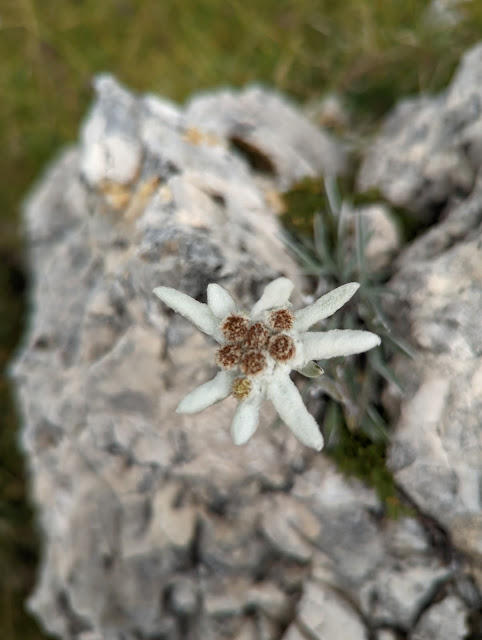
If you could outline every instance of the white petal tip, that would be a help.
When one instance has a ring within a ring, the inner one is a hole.
[[[290,294],[294,287],[294,284],[287,278],[283,276],[282,276],[273,281],[271,284],[275,283],[274,285],[275,287],[284,291],[288,292],[289,290]]]
[[[218,327],[219,321],[207,305],[198,301],[186,294],[170,287],[161,286],[156,288],[152,291],[161,301],[173,310],[180,314],[202,331],[207,334],[212,336],[216,334]]]
[[[381,343],[380,337],[373,333],[362,330],[345,330],[335,329],[323,332],[305,332],[302,336],[302,340],[304,348],[304,353],[306,360],[322,360],[331,358],[351,355],[365,352],[377,346]]]
[[[207,288],[207,302],[209,307],[217,318],[222,319],[231,313],[236,313],[236,304],[228,292],[217,283],[210,283]]]
[[[178,405],[175,411],[179,414],[191,414],[196,412],[196,410],[194,410],[189,406],[189,402],[184,402],[184,398]]]
[[[306,431],[298,431],[293,428],[292,430],[294,434],[302,444],[317,451],[321,451],[324,446],[324,439],[321,433],[317,427],[316,432],[313,428],[308,434]]]
[[[381,338],[376,334],[370,333],[372,332],[366,332],[369,333],[372,337],[373,347],[379,346],[381,343]]]
[[[273,308],[286,306],[289,302],[289,298],[294,287],[293,283],[287,277],[280,277],[268,284],[265,288],[261,297],[252,309],[252,318],[256,318],[263,311]]]
[[[227,371],[220,371],[214,378],[198,387],[189,393],[181,400],[176,409],[176,413],[191,414],[199,412],[225,399],[231,392],[231,387],[232,377]]]
[[[378,335],[371,332],[365,331],[359,331],[360,337],[359,345],[353,353],[362,353],[372,349],[380,345],[381,343],[381,339]]]
[[[259,422],[259,409],[262,399],[262,394],[254,394],[239,403],[236,409],[231,426],[231,434],[234,444],[238,446],[245,444],[250,439],[257,429]]]
[[[308,411],[297,388],[289,377],[280,376],[275,384],[269,385],[267,391],[268,396],[283,421],[291,430],[297,439],[306,446],[320,451],[323,446],[323,438],[318,425],[314,418]]]
[[[313,443],[312,448],[318,451],[320,451],[323,449],[324,445],[324,441],[323,437],[320,432],[320,440],[315,443]]]
[[[242,446],[247,443],[251,436],[250,436],[247,438],[236,437],[236,435],[234,434],[232,434],[233,443],[237,446]]]
[[[168,287],[156,287],[153,291],[154,294],[162,300],[164,295],[164,293],[167,288]]]

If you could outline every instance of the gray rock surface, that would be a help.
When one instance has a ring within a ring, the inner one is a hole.
[[[410,636],[410,640],[427,640],[432,638],[439,640],[464,640],[469,632],[464,606],[460,599],[454,596],[448,596],[440,602],[431,607],[421,618]]]
[[[482,219],[482,181],[479,177],[470,197],[452,209],[445,220],[420,238],[400,256],[396,276],[391,283],[397,304],[393,314],[396,331],[411,341],[415,354],[414,360],[397,356],[395,363],[396,372],[405,384],[405,394],[401,398],[393,389],[392,408],[397,420],[388,462],[398,482],[424,512],[432,517],[447,530],[454,544],[471,558],[473,571],[480,571],[482,556],[482,500],[480,488],[482,484],[482,336],[480,328],[480,312],[482,308],[482,256],[481,245]]]
[[[395,427],[388,462],[396,480],[417,507],[432,520],[432,532],[444,553],[450,555],[455,563],[462,563],[480,589],[482,584],[482,335],[480,324],[482,305],[482,175],[480,171],[482,124],[479,106],[481,95],[482,46],[478,45],[466,54],[449,88],[440,97],[414,99],[396,108],[362,166],[359,181],[363,187],[376,186],[384,192],[390,202],[408,207],[422,219],[429,220],[437,202],[445,207],[442,219],[408,246],[397,259],[394,276],[390,283],[393,295],[386,310],[392,321],[395,333],[406,339],[413,349],[413,360],[398,355],[392,363],[404,389],[403,395],[393,387],[385,394],[386,405],[392,416]]]
[[[50,633],[67,640],[210,639],[271,640],[325,637],[365,640],[380,626],[409,632],[428,615],[439,588],[466,577],[457,563],[436,553],[428,530],[413,516],[387,522],[374,491],[340,475],[326,457],[305,449],[284,429],[277,428],[273,412],[266,406],[258,434],[244,447],[234,447],[228,432],[235,401],[228,400],[194,416],[178,415],[174,410],[182,395],[214,373],[214,346],[181,317],[169,313],[151,294],[156,285],[174,286],[201,300],[210,281],[222,282],[242,304],[251,304],[267,281],[283,273],[300,284],[297,271],[278,239],[274,208],[278,190],[304,175],[337,172],[344,156],[334,142],[311,125],[279,96],[259,89],[208,94],[193,99],[184,110],[155,96],[136,97],[107,76],[97,80],[98,97],[83,128],[81,144],[60,157],[31,197],[25,212],[33,280],[31,325],[13,370],[24,420],[22,442],[31,470],[32,490],[45,540],[38,583],[28,605]],[[470,362],[476,332],[451,346]],[[473,469],[466,463],[464,501],[473,500]],[[449,518],[475,518],[460,499]],[[395,442],[392,459],[411,460],[402,443]],[[463,219],[472,230],[472,217],[466,213],[454,226],[465,239]],[[460,620],[474,606],[460,595]],[[438,476],[444,489],[445,466]],[[463,473],[458,461],[454,473]]]
[[[422,96],[403,100],[386,120],[381,131],[365,158],[359,175],[358,186],[360,190],[379,189],[391,203],[405,208],[422,221],[433,221],[448,204],[455,199],[467,196],[471,191],[482,160],[482,43],[466,53],[449,87],[437,97]]]
[[[390,267],[401,246],[400,232],[393,215],[388,206],[382,203],[376,203],[364,206],[352,207],[343,202],[343,211],[347,224],[347,231],[352,237],[352,251],[356,252],[356,230],[358,225],[358,233],[361,233],[364,243],[364,257],[366,268],[370,273],[377,273]]]
[[[307,581],[304,585],[302,600],[298,603],[297,619],[292,631],[288,630],[284,640],[295,640],[298,632],[302,632],[301,637],[328,638],[332,640],[366,640],[368,636],[365,626],[353,608],[337,591],[319,583]]]
[[[398,638],[395,632],[389,629],[381,629],[376,632],[375,636],[375,640],[398,640]]]

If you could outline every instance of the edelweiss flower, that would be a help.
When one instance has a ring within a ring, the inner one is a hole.
[[[364,352],[380,344],[380,338],[371,332],[358,330],[307,331],[311,326],[334,313],[350,299],[359,287],[359,283],[348,283],[337,288],[303,309],[293,313],[289,299],[294,285],[286,278],[278,278],[268,285],[249,315],[239,310],[229,293],[218,284],[209,284],[207,291],[207,304],[199,302],[185,294],[169,287],[158,287],[153,291],[164,303],[193,323],[198,329],[211,336],[220,344],[216,358],[221,371],[212,379],[190,392],[177,407],[178,413],[196,413],[232,395],[239,401],[232,421],[231,432],[235,444],[243,444],[254,434],[259,422],[259,409],[264,397],[269,398],[282,419],[302,443],[319,451],[323,445],[323,437],[315,420],[306,408],[296,387],[289,377],[292,368],[312,378],[323,372],[313,361]]]

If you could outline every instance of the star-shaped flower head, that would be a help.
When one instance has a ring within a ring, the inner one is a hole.
[[[218,284],[209,284],[207,291],[207,304],[202,303],[175,289],[161,286],[153,291],[167,305],[193,323],[198,329],[211,336],[220,344],[215,359],[221,370],[214,378],[190,392],[176,408],[179,413],[196,413],[232,395],[238,400],[231,427],[231,433],[235,444],[243,444],[254,434],[259,422],[259,407],[266,397],[272,402],[281,418],[302,443],[319,451],[323,445],[323,438],[318,425],[306,408],[296,387],[290,378],[290,371],[294,369],[310,377],[322,371],[313,361],[364,352],[380,344],[380,338],[371,332],[358,330],[307,331],[317,322],[332,315],[352,297],[359,287],[359,283],[350,283],[340,286],[301,310],[293,313],[289,300],[293,287],[291,280],[281,277],[267,285],[261,297],[248,314],[240,310],[228,292]]]

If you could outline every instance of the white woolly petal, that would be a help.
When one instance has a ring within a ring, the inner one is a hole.
[[[192,298],[186,294],[169,287],[160,286],[154,289],[154,294],[158,297],[168,306],[178,313],[182,315],[191,322],[199,329],[205,333],[212,336],[216,334],[218,329],[219,321],[210,309],[207,304],[201,303]]]
[[[304,348],[305,361],[314,360],[327,359],[340,356],[347,356],[353,354],[364,352],[380,344],[381,340],[376,334],[367,331],[355,330],[342,330],[336,329],[324,332],[307,332],[301,336]]]
[[[259,422],[259,409],[263,398],[263,394],[259,392],[253,392],[245,399],[239,402],[233,417],[231,428],[231,433],[233,440],[236,445],[241,445],[246,443],[251,437],[257,429]]]
[[[228,315],[237,311],[236,305],[233,299],[225,289],[216,283],[208,284],[207,291],[207,303],[210,309],[215,316],[220,319],[224,319]]]
[[[233,375],[226,371],[220,371],[214,378],[198,387],[192,391],[181,400],[176,410],[179,413],[191,414],[201,411],[210,406],[226,398],[230,395]]]
[[[272,308],[285,306],[288,302],[294,285],[288,278],[280,277],[266,286],[262,295],[258,302],[253,307],[251,316],[254,320],[261,312]]]
[[[301,442],[307,446],[317,450],[321,450],[323,446],[323,437],[315,420],[306,408],[300,395],[295,385],[288,376],[280,376],[268,386],[267,394],[284,423],[291,429],[294,434]]]
[[[341,286],[331,291],[320,298],[314,303],[302,309],[295,313],[294,330],[301,332],[307,331],[312,325],[321,320],[330,316],[343,306],[354,294],[358,289],[360,285],[356,282],[352,282]]]

